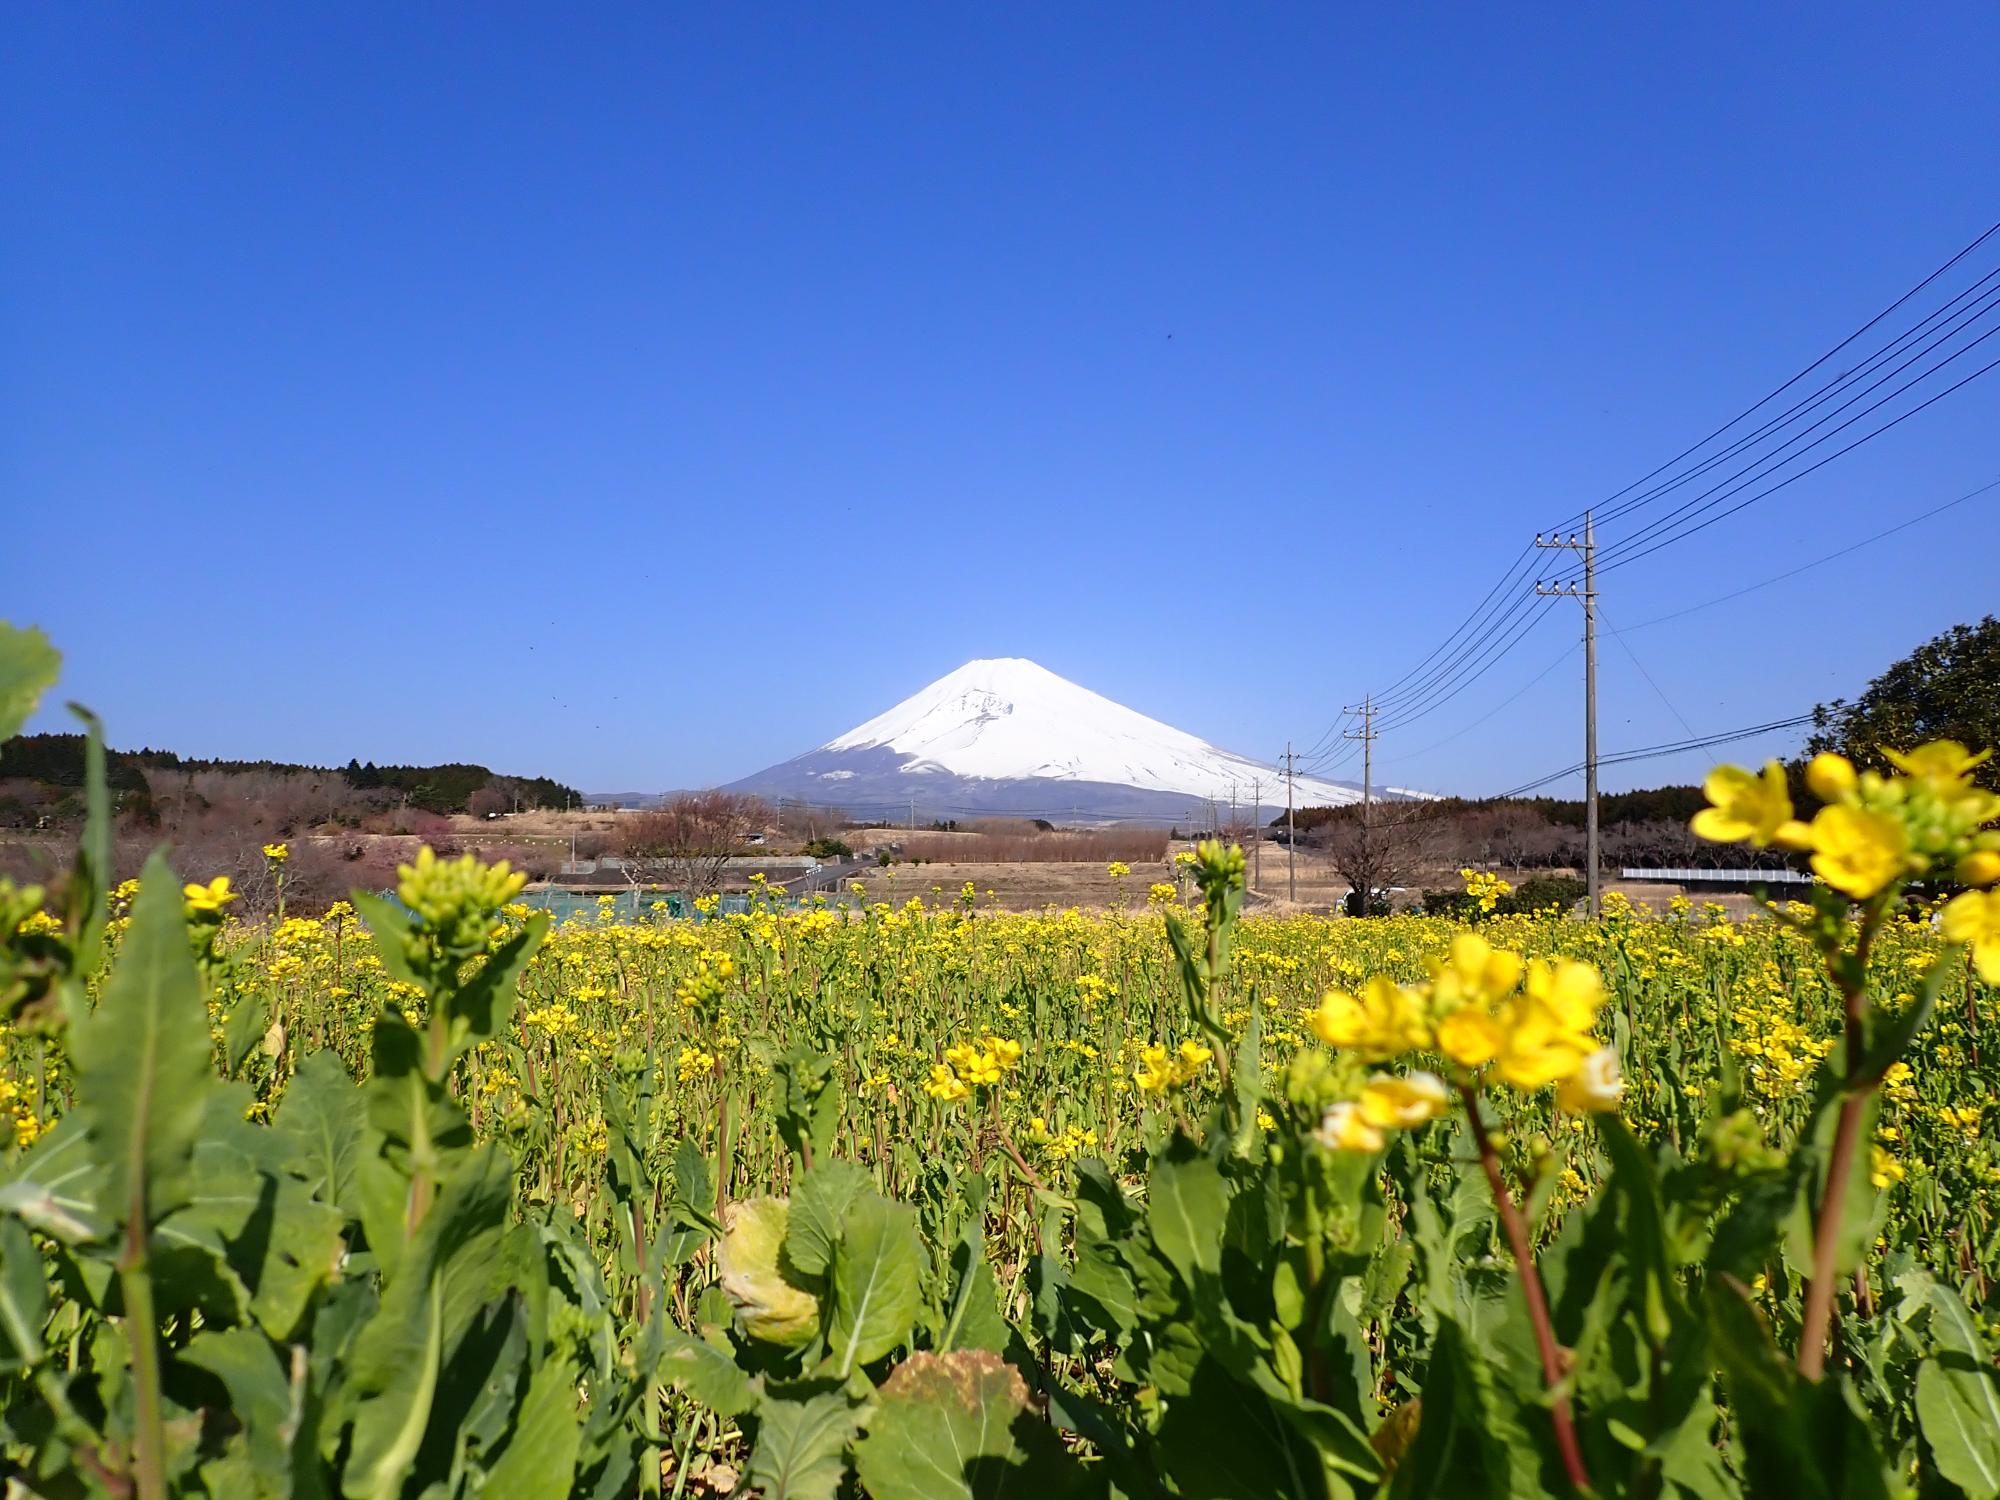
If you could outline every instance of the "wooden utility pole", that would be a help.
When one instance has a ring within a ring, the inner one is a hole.
[[[1362,818],[1362,866],[1370,889],[1361,892],[1354,915],[1369,916],[1373,903],[1374,867],[1372,857],[1372,744],[1377,735],[1373,728],[1374,711],[1371,696],[1367,696],[1359,709],[1349,708],[1347,712],[1360,714],[1362,726],[1358,731],[1343,731],[1342,738],[1362,742],[1364,764],[1364,788]]]
[[[1601,914],[1598,784],[1596,651],[1597,591],[1595,585],[1594,512],[1587,511],[1581,540],[1573,533],[1566,539],[1536,537],[1536,548],[1568,550],[1582,554],[1584,577],[1581,589],[1573,582],[1560,586],[1537,582],[1537,596],[1580,598],[1584,611],[1585,705],[1586,844],[1588,907],[1593,918]]]
[[[1253,788],[1250,811],[1253,841],[1252,859],[1253,863],[1252,882],[1253,889],[1261,887],[1261,808],[1261,779],[1253,778]]]
[[[1370,825],[1372,810],[1372,744],[1377,735],[1373,728],[1374,711],[1370,695],[1358,709],[1350,708],[1346,712],[1359,714],[1362,720],[1362,728],[1357,731],[1345,731],[1341,738],[1360,741],[1363,745],[1364,773],[1363,826],[1365,831]]]
[[[1296,903],[1296,831],[1294,801],[1294,757],[1291,744],[1288,740],[1285,752],[1285,777],[1287,785],[1287,830],[1288,900]]]

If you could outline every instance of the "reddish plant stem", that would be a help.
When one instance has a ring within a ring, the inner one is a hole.
[[[1546,1298],[1534,1260],[1526,1221],[1506,1186],[1501,1166],[1480,1112],[1477,1092],[1469,1085],[1460,1085],[1459,1089],[1495,1204],[1512,1251],[1536,1340],[1546,1388],[1552,1393],[1551,1413],[1558,1448],[1569,1482],[1580,1492],[1593,1488],[1582,1456],[1567,1395],[1560,1390],[1563,1379],[1561,1351],[1555,1339]]]
[[[1868,1103],[1881,1075],[1863,1077],[1867,1001],[1864,983],[1843,985],[1846,1077],[1821,1199],[1815,1219],[1812,1275],[1806,1288],[1797,1369],[1805,1378],[1817,1381],[1824,1372],[1837,1284],[1838,1236]],[[1883,906],[1880,897],[1864,917],[1856,952],[1856,972],[1865,976],[1869,954]]]

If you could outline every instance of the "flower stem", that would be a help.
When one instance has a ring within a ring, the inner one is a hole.
[[[1815,1218],[1812,1275],[1806,1289],[1796,1369],[1807,1379],[1817,1381],[1824,1372],[1836,1288],[1838,1239],[1866,1110],[1881,1076],[1864,1076],[1867,1002],[1865,976],[1872,943],[1886,907],[1886,897],[1878,897],[1865,912],[1850,977],[1843,978],[1838,968],[1833,975],[1842,986],[1845,1016],[1845,1060],[1846,1076],[1820,1204]]]
[[[1561,1389],[1564,1376],[1560,1350],[1555,1339],[1546,1299],[1533,1256],[1526,1220],[1507,1189],[1498,1157],[1481,1117],[1477,1092],[1469,1085],[1458,1086],[1488,1183],[1516,1264],[1539,1353],[1545,1386],[1552,1395],[1551,1411],[1557,1445],[1569,1481],[1576,1490],[1588,1491],[1592,1486],[1578,1443],[1568,1395]]]

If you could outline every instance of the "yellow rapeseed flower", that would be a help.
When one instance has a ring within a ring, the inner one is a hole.
[[[1891,814],[1856,806],[1838,804],[1822,808],[1810,824],[1813,870],[1830,885],[1856,899],[1866,900],[1903,875],[1909,854],[1909,836],[1902,822]]]
[[[1691,823],[1692,832],[1708,841],[1724,843],[1746,842],[1756,847],[1765,847],[1774,842],[1788,842],[1802,830],[1795,818],[1782,765],[1774,759],[1768,762],[1761,775],[1736,766],[1719,766],[1707,776],[1702,789],[1712,805],[1696,813]]]
[[[1360,1152],[1372,1152],[1381,1150],[1386,1140],[1381,1131],[1369,1123],[1356,1103],[1343,1101],[1328,1106],[1315,1136],[1319,1143],[1329,1149]]]
[[[1370,1061],[1380,1061],[1430,1044],[1423,1003],[1417,995],[1384,976],[1375,975],[1363,987],[1359,997],[1338,990],[1327,992],[1307,1020],[1314,1033],[1329,1046],[1354,1050]]]
[[[1956,897],[1944,907],[1940,915],[1942,933],[1948,941],[1970,945],[1974,965],[1983,981],[2000,985],[2000,890],[1988,891],[1968,891]]]
[[[238,894],[231,890],[229,877],[219,875],[205,885],[190,883],[185,885],[183,893],[186,906],[190,913],[211,913],[220,912],[224,906],[238,899]]]
[[[1375,1074],[1362,1089],[1356,1101],[1360,1113],[1366,1123],[1379,1129],[1390,1128],[1408,1129],[1444,1114],[1448,1108],[1449,1096],[1444,1081],[1435,1074],[1421,1069],[1402,1077],[1388,1074]]]

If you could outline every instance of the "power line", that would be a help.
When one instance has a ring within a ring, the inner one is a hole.
[[[1900,353],[1904,345],[1922,336],[1933,322],[1948,315],[1959,301],[1978,295],[1987,283],[2000,276],[1998,265],[1914,327],[1897,336],[1859,364],[1830,379],[1815,392],[1674,479],[1611,509],[1603,519],[1615,521],[1731,460],[1800,417],[1825,404]],[[1961,318],[1958,326],[1948,329],[1910,359],[1867,388],[1873,390],[1993,310],[2000,298],[1995,298]],[[1803,429],[1774,451],[1779,452],[1828,419],[1824,417]],[[1860,397],[1856,394],[1834,411],[1843,410]],[[1766,454],[1751,465],[1768,461],[1775,454]]]
[[[1609,506],[1693,454],[1758,411],[1829,360],[1943,276],[2000,231],[2000,221],[1996,221],[1956,253],[1836,344],[1758,400],[1688,448],[1636,481],[1598,503]],[[1581,521],[1583,512],[1579,510],[1547,529],[1560,532],[1571,529]]]
[[[1455,741],[1487,721],[1514,703],[1580,650],[1580,643],[1571,645],[1515,692],[1475,720],[1449,735],[1417,751],[1405,753],[1400,759],[1405,760],[1419,758]]]
[[[1632,549],[1672,529],[1679,521],[1697,516],[1777,472],[1930,377],[2000,332],[2000,323],[1839,424],[1785,458],[1777,459],[1775,454],[1757,460],[1719,484],[1700,493],[1607,548],[1608,554],[1632,553]],[[1634,560],[1674,541],[1680,540],[1792,483],[1933,405],[1994,368],[1995,360],[1868,432],[1862,437],[1707,521],[1681,530],[1623,560]],[[1788,441],[1787,447],[1821,424],[1817,422]],[[1771,466],[1746,480],[1742,477],[1765,462]],[[1827,416],[1835,415],[1860,398],[1859,394]],[[2000,307],[2000,295],[1988,307]]]
[[[1807,713],[1788,718],[1708,736],[1614,753],[1599,757],[1599,767],[1656,759],[1799,727],[1811,722],[1815,715]],[[1584,770],[1584,762],[1579,762],[1486,799],[1494,801],[1509,800]]]
[[[1976,281],[1863,358],[1733,443],[1640,495],[1633,493],[1673,470],[1766,407],[1938,281],[2000,231],[1998,221],[1816,359],[1729,420],[1674,457],[1599,503],[1611,506],[1600,519],[1619,519],[1687,484],[1790,425],[1879,368],[1968,299],[1978,296],[2000,271],[2000,267],[1985,272]],[[1530,548],[1508,565],[1500,580],[1437,647],[1374,697],[1387,712],[1405,712],[1425,702],[1460,674],[1459,669],[1480,653],[1481,643],[1507,631],[1514,618],[1510,592],[1523,580],[1517,578],[1523,557],[1532,556]],[[1649,523],[1637,532],[1605,547],[1604,565],[1608,567],[1621,560],[1635,560],[1658,547],[1633,551],[1686,513],[1691,504],[1708,500],[1695,515],[1741,490],[1717,493],[1761,466],[1765,472],[1747,481],[1753,485],[1852,423],[1852,418],[1785,459],[1784,451],[1861,397],[1852,395],[1845,403],[1722,481],[1684,503],[1661,521]],[[1959,357],[1980,340],[1973,340],[1862,413],[1872,411]],[[1995,304],[1989,301],[1934,340],[1916,359],[1987,315]],[[1871,439],[1967,383],[1962,381],[1868,434]],[[1744,504],[1755,502],[1821,466],[1830,458],[1768,488]],[[1465,677],[1460,687],[1480,676],[1506,652],[1489,653],[1482,666]],[[1307,753],[1315,753],[1332,739],[1340,724],[1337,720]],[[1685,528],[1667,540],[1678,540],[1694,534],[1712,521]],[[1559,532],[1574,525],[1582,511],[1551,528]],[[1853,450],[1858,442],[1840,450],[1832,458]],[[1897,371],[1867,389],[1875,389]],[[1574,580],[1559,577],[1558,584]],[[1739,504],[1724,515],[1743,507]]]
[[[1774,585],[1865,548],[2000,487],[1999,477],[1967,493],[1824,556],[1712,599],[1631,625],[1622,633],[1627,634],[1673,621]]]

